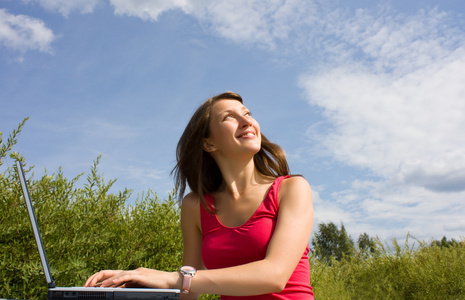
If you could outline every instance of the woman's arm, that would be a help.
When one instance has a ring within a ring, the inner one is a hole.
[[[180,289],[182,284],[182,279],[179,272],[164,272],[156,270],[144,268],[127,271],[119,270],[103,270],[91,276],[86,282],[84,286],[89,287],[93,286],[112,287],[145,287],[175,289]],[[193,266],[198,270],[205,269],[201,255],[202,239],[202,235],[200,225],[200,199],[193,194],[189,194],[183,200],[181,210],[181,223],[184,249],[183,254],[183,265]],[[181,299],[196,299],[200,294],[191,293],[188,295],[181,295]]]
[[[202,242],[203,240],[201,228],[200,213],[200,198],[193,193],[189,194],[183,199],[181,209],[181,225],[183,237],[183,243],[184,247],[183,256],[183,265],[195,267],[198,270],[202,270],[206,269],[204,265],[201,252],[202,248]],[[192,292],[187,295],[181,295],[181,299],[197,299],[202,293],[194,293]]]

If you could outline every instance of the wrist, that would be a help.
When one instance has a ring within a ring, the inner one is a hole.
[[[181,273],[178,271],[174,272],[172,272],[172,279],[170,284],[170,288],[175,289],[183,290],[182,289],[182,281],[183,277]]]

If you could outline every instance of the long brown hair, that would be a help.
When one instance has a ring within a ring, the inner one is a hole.
[[[203,149],[203,139],[209,136],[209,127],[212,107],[214,103],[220,100],[229,99],[236,100],[243,103],[242,97],[238,94],[233,92],[225,92],[208,99],[196,110],[185,129],[177,145],[176,154],[177,163],[173,170],[175,180],[175,184],[179,201],[183,197],[188,184],[191,191],[195,193],[200,197],[202,205],[209,211],[213,212],[209,205],[206,205],[204,195],[216,191],[220,186],[223,180],[221,172],[213,157]],[[261,137],[261,149],[254,156],[254,162],[258,172],[266,176],[273,177],[288,175],[290,173],[285,154],[281,147],[276,144],[272,143],[262,134]]]

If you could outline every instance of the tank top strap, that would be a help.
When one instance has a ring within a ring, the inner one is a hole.
[[[275,180],[272,184],[265,199],[271,199],[276,207],[277,208],[279,208],[279,197],[278,199],[279,194],[279,190],[281,185],[284,180],[291,177],[290,175],[285,175],[287,176],[281,176],[275,179]]]
[[[214,211],[215,211],[214,205],[214,201],[212,195],[210,194],[204,194],[205,202],[206,206],[210,209]],[[212,213],[209,213],[201,203],[200,205],[201,212],[203,216],[203,214],[212,215]]]

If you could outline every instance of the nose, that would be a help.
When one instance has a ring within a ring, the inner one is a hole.
[[[241,128],[244,128],[252,126],[252,118],[249,116],[241,116],[239,122]]]

